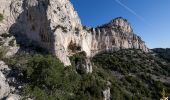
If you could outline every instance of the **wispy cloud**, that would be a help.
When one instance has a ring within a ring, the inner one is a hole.
[[[115,0],[118,4],[124,8],[132,14],[134,15],[139,19],[143,21],[145,21],[145,19],[138,14],[133,10],[123,3],[119,0]]]

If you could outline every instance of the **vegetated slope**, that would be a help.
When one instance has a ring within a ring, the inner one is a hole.
[[[154,52],[160,57],[166,60],[170,61],[170,48],[156,48],[151,50]]]
[[[142,52],[143,51],[130,49],[128,50],[122,50],[115,52],[111,53],[107,53],[98,55],[93,58],[93,61],[97,69],[101,69],[105,70],[105,72],[111,73],[110,76],[115,78],[115,82],[111,83],[116,85],[117,86],[111,88],[112,94],[112,98],[116,100],[122,100],[122,98],[127,99],[127,98],[131,98],[139,100],[140,99],[144,100],[151,99],[151,100],[156,99],[156,100],[160,99],[160,93],[164,87],[168,91],[170,91],[170,63],[163,60],[155,56],[151,53],[150,54]],[[119,88],[115,90],[114,88]]]
[[[48,55],[36,54],[22,53],[18,53],[20,54],[16,54],[13,58],[9,59],[4,59],[4,60],[11,68],[12,69],[16,69],[22,72],[24,76],[20,77],[17,77],[23,85],[25,87],[21,90],[20,95],[38,100],[86,100],[90,99],[95,100],[102,100],[103,98],[102,93],[103,89],[105,89],[106,85],[106,81],[104,80],[94,73],[92,74],[88,74],[82,73],[76,70],[74,66],[66,67],[55,57]],[[73,64],[76,60],[77,59],[82,61],[85,57],[84,53],[80,53],[71,58],[73,62]]]
[[[93,71],[91,74],[87,74],[81,70],[76,70],[76,63],[79,62],[83,63],[86,58],[85,53],[80,53],[75,55],[71,57],[72,66],[65,68],[63,64],[56,58],[49,55],[20,53],[16,55],[10,59],[4,59],[7,64],[13,69],[17,69],[23,73],[23,77],[20,77],[20,81],[25,85],[21,92],[22,95],[28,96],[37,100],[82,100],[89,100],[87,99],[96,100],[103,100],[103,92],[106,88],[110,87],[111,91],[111,99],[116,100],[140,100],[138,99],[147,100],[153,100],[160,99],[160,92],[164,87],[168,91],[170,91],[170,66],[169,62],[164,61],[164,60],[150,54],[145,53],[139,50],[128,49],[126,50],[121,50],[114,52],[97,55],[92,59],[93,67]]]

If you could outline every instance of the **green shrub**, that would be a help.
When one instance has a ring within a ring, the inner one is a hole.
[[[69,32],[67,31],[67,27],[61,26],[62,25],[58,25],[57,24],[56,29],[61,28],[64,33],[65,33]]]
[[[46,86],[47,87],[50,89],[54,88],[58,88],[61,83],[62,85],[62,80],[61,78],[63,74],[62,72],[64,71],[64,66],[59,60],[54,58],[51,56],[45,56],[45,57],[41,55],[37,55],[33,57],[27,64],[26,71],[26,75],[30,82],[31,82],[37,86],[42,87]]]
[[[75,72],[68,68],[65,69],[64,65],[57,59],[49,55],[44,56],[42,55],[36,55],[29,59],[27,64],[26,65],[23,70],[24,70],[25,75],[23,76],[27,77],[25,79],[26,83],[28,83],[27,88],[26,86],[24,90],[25,94],[26,94],[36,98],[36,100],[55,100],[59,97],[61,97],[66,98],[68,97],[63,95],[70,93],[71,93],[76,90],[77,84],[80,82],[77,82],[78,78],[78,77]],[[62,98],[58,98],[60,99]],[[60,92],[57,92],[58,91]]]
[[[68,49],[75,53],[76,52],[81,50],[81,47],[79,46],[75,43],[74,43],[71,41],[68,47]]]
[[[168,63],[164,61],[165,63],[166,64],[162,64],[162,60],[159,58],[143,52],[140,50],[127,49],[125,50],[121,50],[114,52],[110,53],[106,53],[100,54],[95,56],[92,60],[95,66],[97,66],[97,69],[94,69],[94,71],[98,70],[99,71],[97,76],[99,77],[99,76],[106,80],[108,80],[113,84],[111,88],[111,94],[113,99],[118,100],[132,100],[130,99],[137,100],[142,99],[146,100],[155,99],[160,99],[159,93],[160,89],[165,87],[165,83],[156,81],[155,80],[152,76],[152,75],[158,77],[166,77],[169,75],[168,72],[170,70],[169,65]],[[110,71],[115,73],[113,75],[109,73]],[[115,77],[115,79],[112,78]]]
[[[24,78],[27,85],[24,90],[25,95],[29,95],[32,97],[36,98],[36,100],[45,100],[41,98],[52,98],[48,100],[58,100],[56,99],[62,100],[66,100],[70,99],[73,100],[77,99],[86,100],[90,98],[95,99],[102,99],[102,92],[106,87],[106,81],[104,80],[96,74],[78,74],[76,71],[75,67],[70,66],[65,68],[63,64],[57,59],[49,55],[44,56],[42,55],[34,55],[33,57],[29,58],[28,62],[26,63],[26,67],[23,68],[25,75],[24,73],[25,78]],[[82,58],[81,57],[80,55],[84,56],[84,53],[80,53],[79,56],[78,55],[76,56]]]
[[[0,47],[0,60],[4,59],[7,52],[8,52],[8,48],[6,47]]]
[[[80,31],[80,29],[79,28],[75,28],[75,34],[77,34],[78,35]]]
[[[0,22],[4,19],[3,15],[0,13]]]
[[[4,38],[11,37],[13,35],[6,33],[1,34],[0,36]]]
[[[15,45],[14,42],[15,44],[15,39],[11,39],[13,40],[9,41],[9,46],[14,46]]]

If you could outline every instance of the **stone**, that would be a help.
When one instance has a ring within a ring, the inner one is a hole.
[[[0,69],[1,71],[5,69],[8,70],[10,70],[8,66],[9,65],[7,65],[2,61],[0,61]]]
[[[16,94],[11,94],[5,99],[8,100],[20,100],[21,98],[21,96]]]
[[[4,65],[6,64],[2,61],[0,61],[0,99],[2,99],[7,96],[8,96],[9,92],[10,94],[10,89],[9,84],[8,84],[6,79],[6,75],[4,74],[8,73],[6,72],[10,70],[7,65]]]
[[[0,99],[2,99],[7,96],[8,96],[8,95],[10,92],[10,88],[7,82],[6,83],[6,79],[2,72],[0,70]]]
[[[10,36],[12,35],[8,33],[4,33],[0,35],[1,40],[0,43],[1,41],[0,49],[3,49],[4,50],[3,55],[2,59],[3,58],[7,58],[11,57],[17,53],[20,48],[18,47],[20,46],[17,46],[16,40],[14,36]]]
[[[103,91],[103,98],[104,96],[103,100],[110,100],[111,95],[110,94],[110,88],[108,87],[107,89]]]

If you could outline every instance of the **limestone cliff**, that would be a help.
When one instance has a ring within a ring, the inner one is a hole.
[[[146,52],[148,52],[148,49],[145,44],[140,37],[135,34],[134,33],[130,25],[127,20],[120,17],[113,20],[107,24],[101,26],[96,28],[86,29],[87,30],[87,34],[89,33],[91,35],[91,40],[89,44],[90,47],[90,51],[89,55],[92,56],[98,53],[105,51],[111,51],[115,49],[121,49],[130,48],[141,49]],[[85,51],[87,51],[86,49]],[[89,32],[88,31],[89,29]]]
[[[37,42],[41,47],[45,48],[60,59],[66,66],[71,65],[70,61],[68,57],[73,54],[82,51],[86,51],[87,57],[91,57],[98,53],[115,49],[128,48],[142,49],[143,51],[148,52],[148,49],[145,44],[139,36],[135,35],[129,23],[125,19],[121,18],[117,18],[106,24],[96,28],[91,28],[83,27],[77,14],[69,0],[1,0],[0,3],[1,3],[0,8],[0,13],[5,17],[0,24],[0,33],[9,32],[13,34],[20,34],[24,35],[33,41]]]

